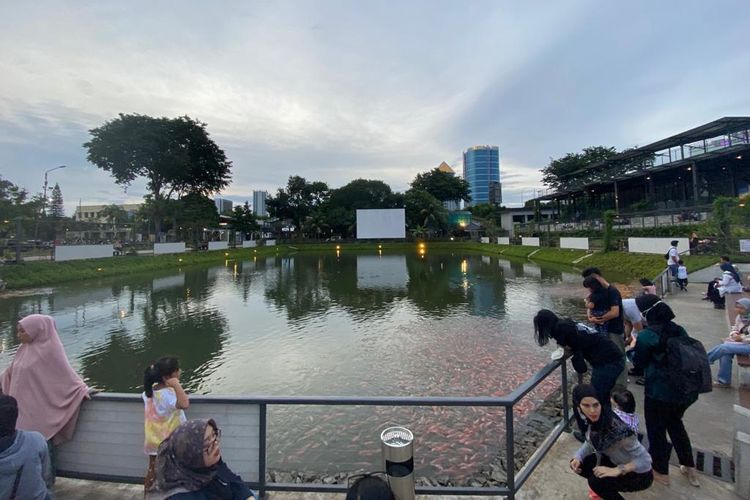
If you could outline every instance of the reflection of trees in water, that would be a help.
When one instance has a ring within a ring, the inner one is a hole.
[[[462,258],[438,254],[436,255],[428,255],[423,259],[411,256],[407,256],[407,268],[409,276],[408,289],[408,297],[413,304],[424,312],[428,312],[433,315],[440,316],[455,312],[454,307],[467,304],[467,297],[463,285]]]
[[[285,309],[288,320],[300,320],[317,313],[322,313],[329,308],[331,300],[327,291],[323,285],[322,275],[326,272],[326,267],[330,264],[325,257],[311,256],[296,256],[295,258],[282,260],[281,265],[276,267],[275,272],[270,271],[266,272],[265,298],[273,303],[276,307]]]
[[[175,287],[152,292],[142,311],[143,338],[134,338],[131,333],[121,329],[115,330],[104,343],[92,347],[83,353],[81,361],[82,376],[103,389],[115,391],[130,391],[141,388],[143,370],[147,365],[162,356],[171,355],[178,357],[183,371],[181,381],[187,389],[194,390],[211,370],[210,366],[221,351],[227,335],[228,321],[218,309],[208,306],[206,301],[212,287],[213,280],[209,278],[208,269],[186,273],[185,287]]]

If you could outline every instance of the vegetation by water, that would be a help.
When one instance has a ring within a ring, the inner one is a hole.
[[[340,252],[391,252],[418,249],[418,243],[394,243],[302,244],[227,250],[223,251],[195,252],[154,256],[131,256],[60,262],[31,262],[20,265],[4,265],[0,277],[6,281],[7,289],[15,289],[53,285],[62,283],[159,270],[176,269],[228,260],[249,258],[266,255],[285,255],[296,252],[335,252],[338,248]],[[599,267],[604,273],[613,273],[633,280],[643,277],[654,277],[664,269],[664,258],[659,255],[634,254],[621,252],[595,253],[578,250],[482,244],[473,242],[426,242],[426,248],[463,250],[490,255],[499,255],[509,258],[520,258],[575,267]],[[684,257],[688,270],[693,271],[715,264],[719,256],[697,255]]]

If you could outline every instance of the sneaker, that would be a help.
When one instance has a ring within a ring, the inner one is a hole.
[[[588,496],[590,500],[602,500],[602,497],[601,497],[592,490],[590,488],[589,491]]]
[[[681,473],[686,476],[690,484],[694,487],[700,487],[700,483],[698,480],[696,470],[694,467],[688,467],[681,464],[680,469]]]
[[[714,381],[712,385],[717,388],[731,388],[731,384],[729,383],[725,383],[718,381]]]

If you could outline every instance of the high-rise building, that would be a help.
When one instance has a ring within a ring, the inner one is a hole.
[[[233,209],[233,205],[232,201],[227,199],[221,198],[214,198],[214,202],[218,212],[221,216],[222,214],[226,215],[231,214]]]
[[[253,213],[257,216],[268,216],[266,201],[268,196],[268,192],[263,190],[254,190],[253,193],[253,205],[252,203]]]
[[[464,179],[470,184],[472,201],[467,205],[490,203],[498,205],[502,202],[499,162],[499,150],[497,146],[475,146],[466,150],[463,155],[464,165],[463,169]]]

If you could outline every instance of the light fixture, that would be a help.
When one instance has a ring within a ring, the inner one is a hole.
[[[742,159],[742,155],[738,155],[737,154],[736,159],[740,160]]]

